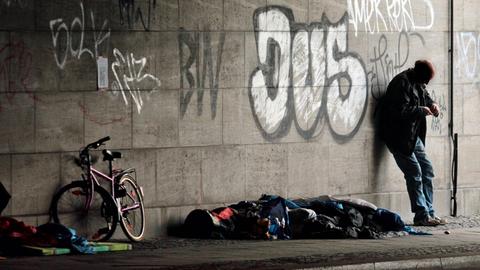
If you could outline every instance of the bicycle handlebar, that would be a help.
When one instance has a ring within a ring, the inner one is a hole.
[[[107,136],[103,138],[102,138],[95,142],[88,144],[82,151],[82,152],[86,152],[91,148],[96,149],[102,145],[105,142],[110,140],[110,138],[111,137]]]
[[[98,146],[102,145],[103,143],[110,140],[110,138],[111,137],[107,136],[103,138],[98,140],[96,143],[97,145],[98,143]]]

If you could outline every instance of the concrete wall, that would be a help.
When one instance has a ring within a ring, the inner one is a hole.
[[[407,220],[412,218],[403,177],[384,145],[376,139],[372,117],[375,103],[395,74],[409,67],[419,58],[431,59],[437,68],[437,75],[430,85],[431,93],[441,105],[441,116],[428,122],[429,133],[427,148],[436,169],[436,207],[441,215],[449,214],[451,148],[448,133],[449,109],[448,0],[392,0],[384,1],[344,0],[86,0],[68,1],[0,0],[0,180],[13,195],[6,213],[32,224],[40,224],[48,220],[48,206],[55,189],[79,177],[80,170],[73,165],[72,157],[81,146],[110,134],[109,148],[122,150],[124,157],[117,165],[137,167],[138,181],[145,187],[149,236],[165,234],[169,226],[182,222],[187,213],[194,208],[209,207],[257,198],[263,193],[272,193],[291,198],[327,194],[364,198],[383,207],[400,212]],[[455,130],[460,133],[459,214],[477,213],[480,194],[477,181],[480,146],[478,73],[477,68],[479,38],[478,1],[455,0],[455,79]],[[108,89],[99,92],[97,70],[108,75]],[[108,59],[107,69],[100,68],[96,60],[100,56]]]

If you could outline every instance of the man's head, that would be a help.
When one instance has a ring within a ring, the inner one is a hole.
[[[419,83],[421,83],[428,84],[430,80],[434,77],[435,73],[435,70],[432,64],[432,63],[427,60],[418,60],[415,62],[414,71],[417,79]]]

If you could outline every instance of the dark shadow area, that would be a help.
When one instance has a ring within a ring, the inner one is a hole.
[[[372,98],[373,102],[372,105],[374,108],[371,112],[370,116],[372,120],[373,124],[374,133],[372,149],[372,177],[371,182],[372,192],[377,191],[379,186],[379,181],[383,181],[380,179],[381,171],[382,160],[384,160],[388,149],[383,141],[380,136],[380,123],[381,109],[383,97],[386,91],[386,86],[375,85],[375,87],[379,92],[374,96],[372,92]]]

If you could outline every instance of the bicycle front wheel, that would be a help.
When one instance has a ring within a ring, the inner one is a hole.
[[[74,181],[60,189],[53,198],[51,208],[51,214],[55,223],[59,223],[69,228],[75,229],[78,235],[83,237],[90,241],[106,241],[111,237],[115,230],[118,220],[118,211],[113,199],[105,189],[96,185],[93,195],[89,196],[91,189],[85,181]],[[89,206],[87,200],[91,197],[91,202]]]
[[[120,215],[121,227],[128,238],[133,241],[139,241],[143,239],[145,228],[145,217],[143,201],[143,196],[134,179],[129,175],[123,175],[119,182],[119,189],[117,201],[120,208]]]

